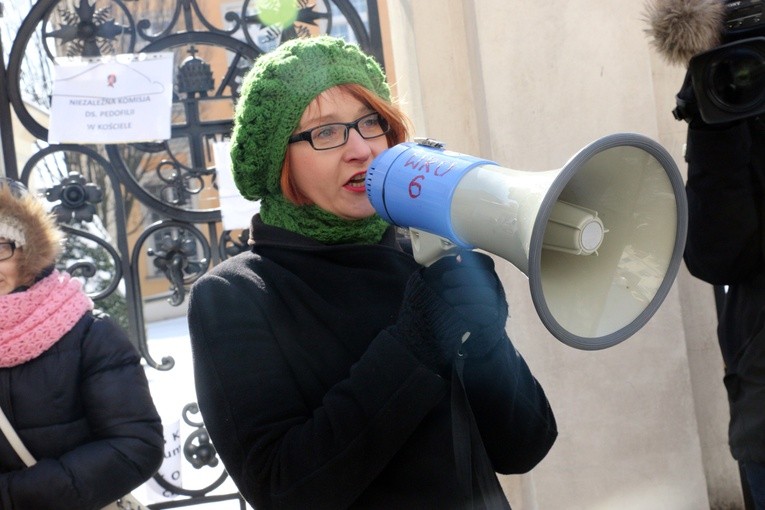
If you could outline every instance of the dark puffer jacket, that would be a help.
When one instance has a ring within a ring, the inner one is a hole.
[[[148,383],[137,352],[122,330],[107,318],[95,318],[89,312],[59,341],[40,356],[22,365],[0,369],[0,405],[38,463],[27,469],[4,438],[0,434],[0,510],[98,509],[115,500],[150,478],[161,465],[163,454],[163,437],[161,423],[149,392]]]

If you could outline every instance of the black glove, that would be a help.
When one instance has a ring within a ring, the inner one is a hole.
[[[494,270],[493,260],[485,254],[467,251],[457,256],[446,256],[427,268],[423,268],[414,273],[408,282],[398,320],[394,327],[399,337],[422,363],[443,376],[449,375],[452,362],[458,351],[464,347],[464,354],[471,357],[479,357],[489,352],[499,339],[503,338],[508,309],[503,288]]]

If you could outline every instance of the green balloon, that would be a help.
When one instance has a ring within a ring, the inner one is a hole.
[[[264,25],[276,25],[283,28],[291,26],[297,19],[298,8],[295,0],[268,0],[264,1],[260,1],[256,4],[259,10],[259,17]]]

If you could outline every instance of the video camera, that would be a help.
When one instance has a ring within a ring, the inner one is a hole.
[[[765,5],[762,0],[726,0],[724,29],[720,37],[721,45],[692,57],[688,65],[688,74],[692,82],[698,112],[705,123],[716,124],[759,115],[765,111]],[[688,119],[692,114],[692,106],[678,97],[678,106],[673,113],[678,120]]]

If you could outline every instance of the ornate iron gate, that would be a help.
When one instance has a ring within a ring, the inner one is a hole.
[[[108,312],[126,328],[149,367],[169,372],[176,363],[171,355],[157,361],[150,353],[145,324],[146,297],[162,285],[166,291],[163,296],[173,307],[183,305],[188,287],[214,264],[245,249],[246,232],[223,231],[217,195],[213,143],[228,139],[241,79],[256,57],[288,39],[330,33],[354,41],[383,63],[377,4],[376,0],[293,0],[297,15],[288,23],[267,23],[264,6],[288,3],[251,0],[37,0],[19,24],[6,62],[0,47],[0,132],[6,176],[21,180],[50,201],[68,240],[59,267],[82,279],[96,306]],[[50,106],[52,61],[59,56],[97,57],[116,54],[170,52],[174,54],[173,118],[171,139],[163,142],[110,145],[47,144],[47,116]],[[193,402],[183,408],[182,419],[194,429],[183,445],[184,459],[195,468],[219,465],[216,454]],[[226,472],[222,471],[213,483],[193,490],[156,475],[154,480],[165,489],[188,498],[150,505],[154,509],[188,506],[226,499],[238,499],[242,509],[246,505],[237,494],[211,495],[226,479]],[[11,110],[35,142],[35,149],[21,168],[17,168]],[[6,1],[4,17],[21,2],[14,0],[14,8]]]

